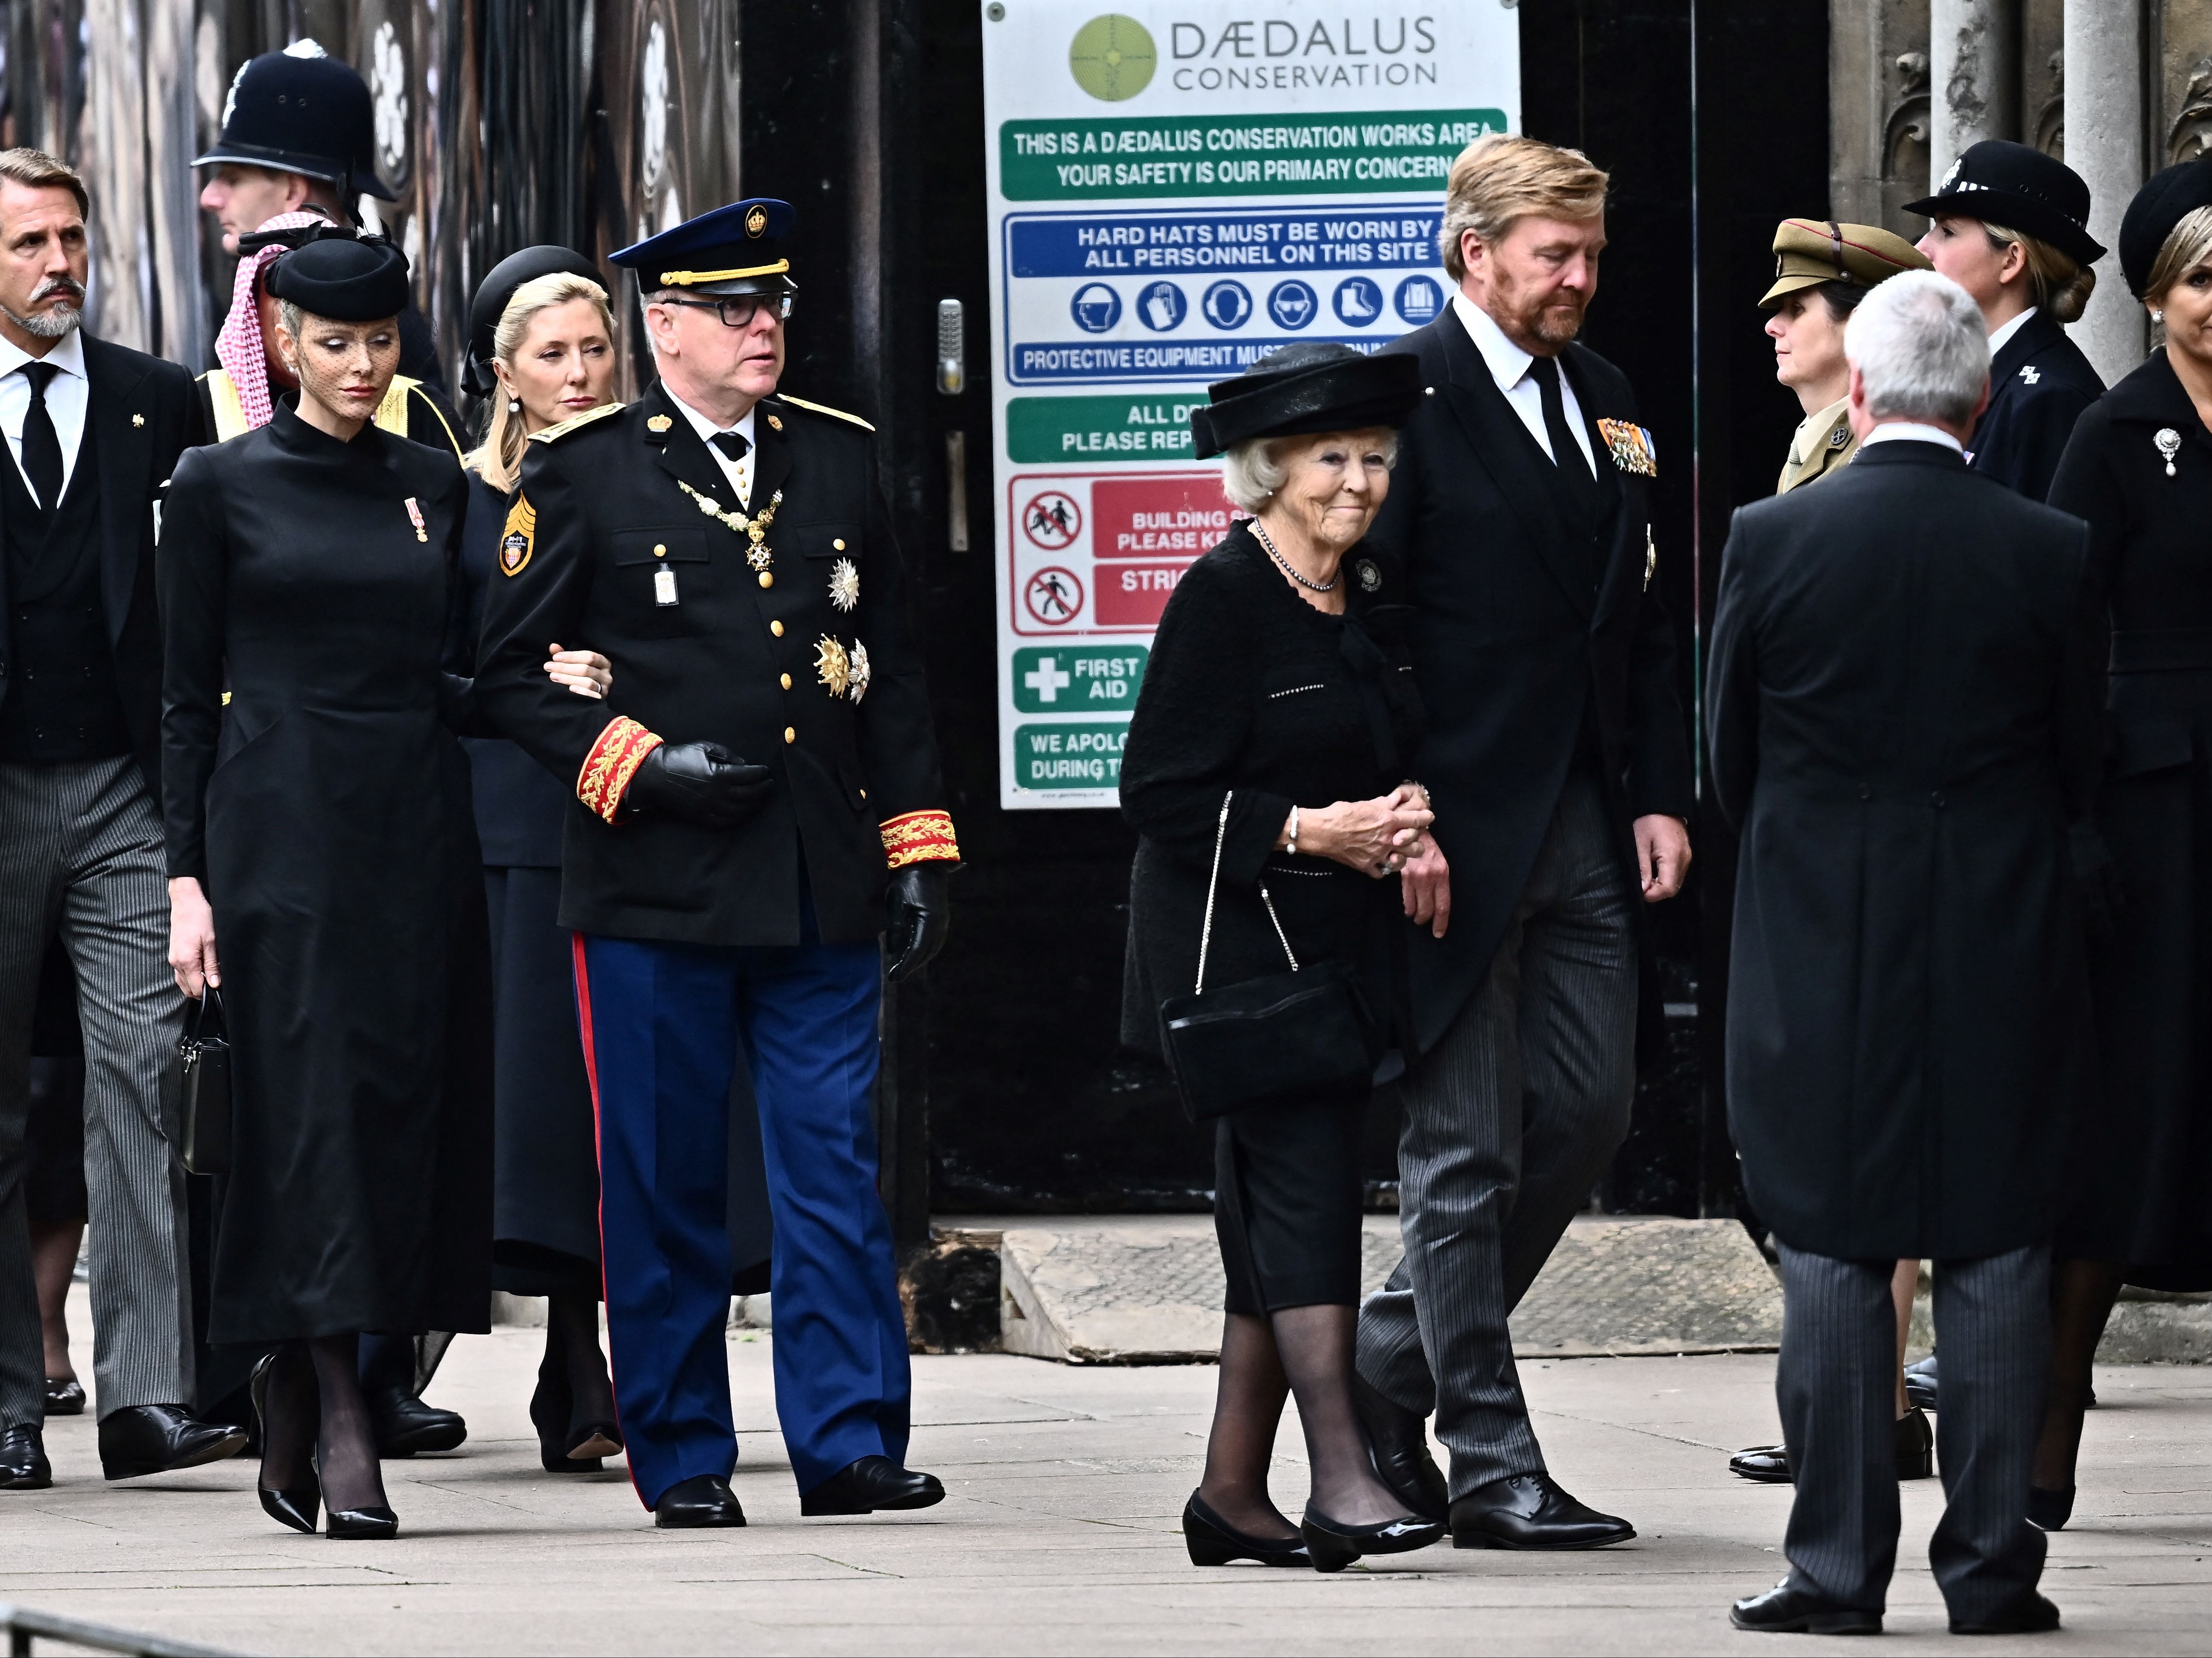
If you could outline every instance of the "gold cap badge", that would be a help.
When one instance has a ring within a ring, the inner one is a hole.
[[[763,234],[767,226],[768,219],[764,208],[756,204],[748,214],[744,222],[747,233],[750,237],[757,238]]]
[[[664,415],[655,415],[648,418],[646,423],[648,430],[655,434],[665,433],[671,428],[672,422],[671,417]]]

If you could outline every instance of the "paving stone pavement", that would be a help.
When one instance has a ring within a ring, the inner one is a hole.
[[[283,1532],[259,1514],[244,1462],[109,1487],[100,1481],[89,1417],[49,1424],[59,1484],[46,1493],[0,1493],[0,1600],[242,1651],[323,1653],[1800,1653],[1834,1643],[1737,1635],[1724,1625],[1727,1600],[1776,1580],[1789,1490],[1747,1485],[1725,1473],[1724,1451],[1775,1433],[1771,1355],[1529,1360],[1522,1373],[1553,1471],[1577,1494],[1633,1520],[1644,1534],[1630,1546],[1594,1555],[1533,1557],[1435,1549],[1330,1577],[1241,1567],[1196,1571],[1184,1559],[1176,1517],[1199,1471],[1215,1374],[1206,1366],[1067,1367],[1003,1354],[918,1358],[915,1461],[946,1479],[950,1500],[919,1515],[802,1522],[773,1418],[769,1333],[733,1332],[730,1343],[746,1531],[709,1534],[655,1533],[618,1473],[558,1479],[539,1472],[525,1412],[542,1333],[511,1327],[458,1342],[430,1396],[468,1413],[474,1436],[458,1455],[386,1465],[404,1534],[392,1544],[337,1544]],[[2204,1652],[2212,1637],[2212,1370],[2189,1366],[2100,1369],[2075,1527],[2053,1538],[2046,1587],[2065,1611],[2067,1630],[2018,1647],[2039,1654]],[[1924,1558],[1941,1493],[1932,1480],[1905,1486],[1905,1535],[1884,1653],[1951,1649]],[[1274,1484],[1279,1503],[1296,1508],[1304,1473],[1294,1424],[1286,1424]]]

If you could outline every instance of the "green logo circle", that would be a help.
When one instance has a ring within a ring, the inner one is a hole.
[[[1102,100],[1120,101],[1134,96],[1147,87],[1156,68],[1156,47],[1152,35],[1139,21],[1125,15],[1108,13],[1091,20],[1076,33],[1070,47],[1070,68],[1076,82],[1089,94]]]

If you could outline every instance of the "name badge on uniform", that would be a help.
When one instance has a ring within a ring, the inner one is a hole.
[[[656,605],[662,607],[676,606],[678,603],[678,588],[674,570],[664,565],[656,569],[653,579],[653,587]]]
[[[1618,468],[1624,472],[1646,477],[1656,477],[1656,445],[1650,433],[1635,423],[1601,418],[1595,422]]]

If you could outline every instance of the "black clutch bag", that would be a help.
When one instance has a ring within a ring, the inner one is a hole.
[[[188,1032],[179,1042],[184,1161],[188,1170],[196,1175],[223,1175],[230,1172],[233,1139],[233,1112],[230,1046],[224,1033],[224,1018],[219,991],[210,983],[196,1005]],[[212,1032],[209,1028],[210,1009],[214,1015]]]
[[[1356,981],[1344,963],[1328,962],[1302,969],[1288,943],[1264,884],[1258,892],[1288,962],[1288,971],[1248,979],[1206,992],[1204,980],[1231,792],[1223,801],[1203,926],[1196,985],[1193,994],[1166,997],[1160,1006],[1165,1051],[1188,1114],[1199,1122],[1245,1108],[1271,1096],[1364,1084],[1376,1064],[1374,1022]]]

